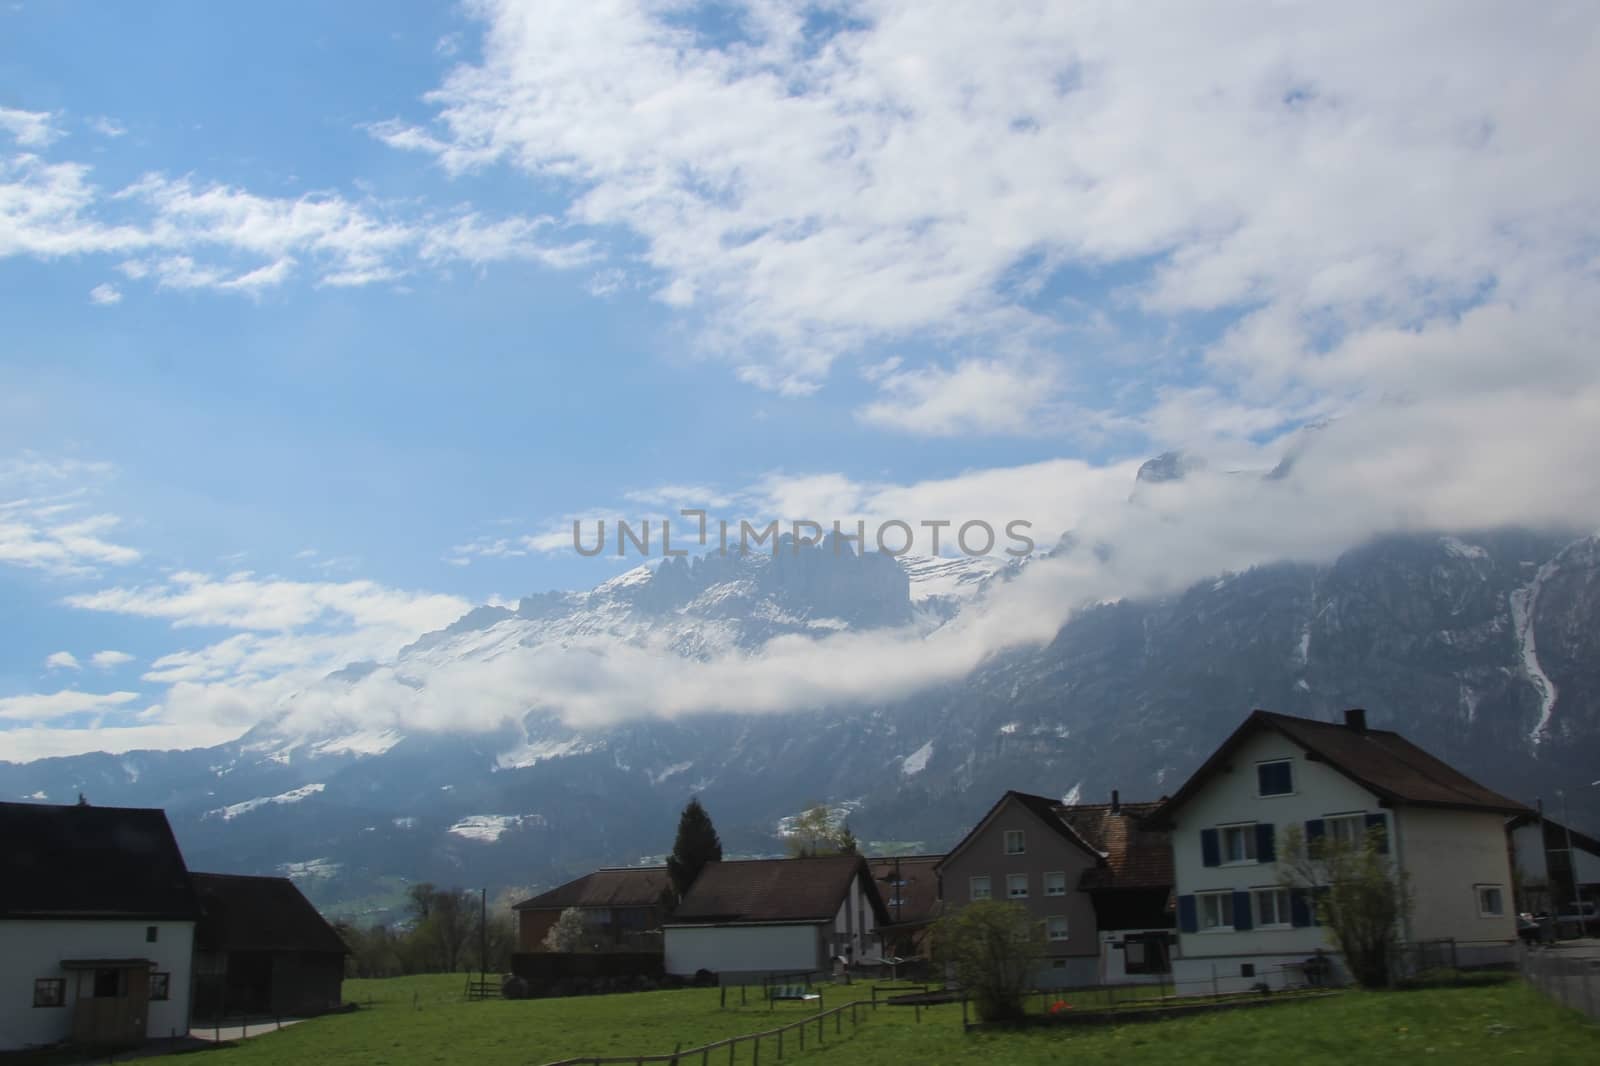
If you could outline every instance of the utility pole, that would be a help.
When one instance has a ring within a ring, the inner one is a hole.
[[[482,980],[487,982],[487,944],[488,936],[487,919],[486,886],[480,889],[480,969]]]
[[[1570,811],[1566,789],[1557,791],[1562,800],[1564,830],[1571,891],[1571,906],[1578,923],[1580,936],[1586,936],[1589,930],[1587,916],[1583,914],[1581,893],[1578,880],[1577,860],[1573,845],[1570,823]]]

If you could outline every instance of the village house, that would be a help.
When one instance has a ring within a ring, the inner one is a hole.
[[[946,913],[982,900],[999,899],[1023,906],[1043,929],[1044,950],[1033,984],[1042,988],[1068,988],[1104,982],[1158,981],[1167,971],[1171,892],[1170,853],[1164,832],[1146,827],[1145,817],[1156,805],[1123,803],[1066,805],[1042,796],[1009,790],[937,866]]]
[[[200,910],[184,860],[162,810],[0,803],[0,990],[0,1051],[70,1042],[84,1046],[134,1044],[149,1038],[182,1036],[188,1034],[194,931]]]
[[[1534,913],[1577,914],[1579,901],[1588,904],[1600,902],[1600,840],[1535,813],[1517,816],[1508,822],[1521,896],[1520,904],[1523,910]]]
[[[712,862],[704,867],[664,928],[666,973],[691,976],[701,970],[747,977],[828,972],[837,960],[850,965],[880,961],[879,929],[891,921],[866,860],[853,854],[826,857]]]
[[[1113,790],[1110,804],[1076,804],[1057,808],[1057,813],[1079,837],[1101,853],[1101,862],[1082,873],[1076,888],[1090,897],[1100,944],[1100,981],[1104,983],[1154,983],[1168,980],[1176,938],[1172,846],[1167,832],[1152,822],[1151,817],[1161,806],[1160,802],[1122,803],[1118,791]]]
[[[942,856],[933,855],[868,858],[871,876],[883,899],[889,921],[878,929],[884,955],[904,958],[927,958],[931,950],[931,928],[944,911],[939,897],[936,867]]]
[[[1509,960],[1517,936],[1505,820],[1529,809],[1471,780],[1392,731],[1368,728],[1364,710],[1347,711],[1342,725],[1259,711],[1253,712],[1151,819],[1171,832],[1176,887],[1180,951],[1172,966],[1181,991],[1240,991],[1262,982],[1273,988],[1296,981],[1309,957],[1334,951],[1324,929],[1316,924],[1311,894],[1282,884],[1277,854],[1287,828],[1298,825],[1307,841],[1321,838],[1360,842],[1374,829],[1382,849],[1408,880],[1416,902],[1400,933],[1407,944],[1452,940],[1454,958],[1465,967]]]
[[[564,910],[575,907],[583,913],[585,934],[584,950],[594,952],[662,952],[661,928],[671,883],[666,866],[600,869],[514,905],[518,923],[518,951],[524,953],[550,952],[546,938]]]
[[[339,1008],[342,1003],[342,983],[348,949],[339,935],[289,879],[280,877],[195,873],[191,879],[202,911],[195,935],[194,1017],[205,1018],[242,1014],[267,1016],[310,1015]]]

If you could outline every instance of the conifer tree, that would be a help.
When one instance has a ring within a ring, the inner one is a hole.
[[[697,798],[692,798],[681,813],[673,850],[667,861],[669,875],[677,899],[681,900],[706,864],[722,860],[722,845],[710,817]]]

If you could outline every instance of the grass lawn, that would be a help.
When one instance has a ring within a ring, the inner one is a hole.
[[[783,1059],[848,1066],[890,1063],[1100,1063],[1137,1066],[1183,1062],[1184,1066],[1231,1066],[1424,1061],[1437,1055],[1440,1062],[1574,1064],[1600,1063],[1600,1028],[1516,982],[1492,987],[1345,994],[1331,999],[1112,1028],[1070,1028],[962,1033],[960,1004],[924,1008],[920,1026],[910,1008],[881,1008],[853,1033],[847,1021],[840,1039],[829,1020],[823,1048],[808,1037],[806,1053],[798,1055],[792,1033]],[[463,1002],[461,976],[432,976],[379,981],[346,981],[346,997],[365,1006],[360,1012],[317,1019],[228,1048],[199,1053],[190,1066],[273,1066],[304,1063],[377,1064],[471,1063],[475,1066],[532,1066],[579,1054],[618,1055],[667,1052],[732,1035],[763,1030],[808,1012],[799,1004],[719,1010],[717,990],[690,990],[554,1000]],[[829,1006],[866,993],[866,985],[827,990]],[[776,1062],[776,1046],[763,1043],[763,1061]],[[737,1061],[749,1064],[749,1045],[743,1045]]]

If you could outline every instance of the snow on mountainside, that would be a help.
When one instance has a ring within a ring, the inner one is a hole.
[[[267,721],[236,742],[201,751],[91,755],[0,767],[0,797],[59,796],[166,808],[192,865],[244,872],[291,871],[319,901],[383,895],[401,878],[449,884],[534,885],[666,850],[683,800],[701,794],[730,850],[749,855],[783,851],[773,826],[817,801],[846,804],[858,837],[928,850],[948,846],[1006,788],[1103,800],[1113,787],[1135,800],[1170,792],[1253,706],[1324,718],[1356,705],[1493,786],[1525,801],[1557,785],[1588,783],[1600,734],[1600,547],[1594,538],[1507,532],[1382,538],[1324,565],[1277,564],[1204,581],[1161,601],[1109,603],[1078,612],[1048,644],[993,656],[966,678],[880,704],[769,715],[712,714],[575,729],[545,708],[485,733],[425,733],[344,721],[309,732]],[[970,609],[1025,564],[990,559],[859,556],[822,545],[777,555],[682,558],[631,570],[588,591],[528,595],[514,607],[481,607],[407,647],[392,664],[358,664],[330,676],[328,684],[352,684],[378,669],[422,676],[434,670],[491,671],[508,652],[599,639],[690,657],[754,653],[774,637],[897,628],[928,634]],[[1056,552],[1081,550],[1066,537]]]

